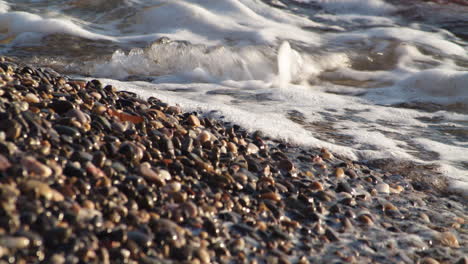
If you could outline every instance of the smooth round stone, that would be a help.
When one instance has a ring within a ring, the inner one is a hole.
[[[31,103],[39,103],[41,101],[39,97],[36,95],[32,93],[27,93],[24,98],[26,102]]]
[[[254,154],[258,153],[260,149],[255,144],[251,143],[250,142],[247,146],[247,154]]]
[[[343,178],[345,177],[345,173],[343,169],[344,168],[336,168],[335,173],[335,177],[339,178]]]
[[[390,186],[388,184],[384,183],[380,183],[376,185],[375,188],[379,193],[383,193],[387,194],[390,193]]]
[[[201,125],[200,121],[197,116],[193,115],[190,115],[187,119],[189,125],[191,125],[193,127],[197,127]]]

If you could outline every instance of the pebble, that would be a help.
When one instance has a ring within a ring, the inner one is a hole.
[[[336,168],[335,173],[335,177],[340,178],[344,178],[345,176],[345,174],[343,168]]]
[[[277,193],[273,192],[269,192],[261,194],[261,198],[264,199],[275,201],[279,201],[281,200],[281,196]]]
[[[27,93],[24,98],[25,98],[25,101],[29,103],[40,103],[41,99],[36,95],[32,93]]]
[[[387,194],[390,193],[390,186],[388,184],[384,183],[380,183],[375,186],[377,187],[375,187],[378,192]]]
[[[9,160],[4,155],[0,154],[0,171],[4,171],[11,167],[12,166]]]
[[[36,160],[34,157],[30,156],[26,156],[21,159],[21,163],[28,171],[32,176],[37,176],[42,178],[46,178],[52,175],[53,170],[49,167]]]
[[[197,116],[193,115],[189,115],[189,117],[187,119],[189,125],[193,127],[199,127],[201,125],[200,121]]]
[[[458,248],[460,247],[457,237],[451,232],[444,232],[439,235],[439,240],[441,244],[449,247]]]

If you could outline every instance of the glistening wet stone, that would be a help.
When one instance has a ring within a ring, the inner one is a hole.
[[[442,195],[435,190],[418,191],[419,187],[402,173],[382,171],[362,162],[339,159],[339,153],[332,153],[326,149],[307,149],[268,139],[260,132],[250,133],[235,125],[226,124],[207,118],[201,113],[184,113],[179,106],[171,106],[154,97],[144,100],[132,93],[120,91],[97,80],[88,82],[69,78],[48,70],[2,61],[0,67],[4,70],[0,90],[0,261],[24,263],[328,263],[424,263],[429,262],[452,263],[465,261],[468,233],[467,204],[461,197],[448,194]]]

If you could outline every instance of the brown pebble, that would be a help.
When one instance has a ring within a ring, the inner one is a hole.
[[[193,115],[190,115],[187,119],[188,124],[192,126],[193,127],[199,127],[201,125],[200,121],[197,116]]]
[[[281,196],[278,193],[274,192],[269,192],[261,194],[261,198],[264,199],[272,200],[275,201],[279,201],[281,200]]]
[[[52,175],[52,169],[49,167],[36,160],[33,156],[27,156],[22,158],[21,163],[32,176],[38,176],[42,178],[46,178]]]
[[[0,154],[0,171],[3,171],[11,167],[11,163],[10,162],[4,155]]]
[[[374,223],[372,219],[369,215],[365,214],[358,216],[358,220],[362,223],[366,225],[373,225],[373,223]]]
[[[180,114],[182,111],[180,107],[176,106],[168,106],[166,110],[167,112],[167,113],[175,115]]]
[[[340,178],[341,178],[345,177],[345,174],[343,168],[336,168],[335,173],[335,177]]]
[[[329,159],[329,160],[334,158],[333,154],[328,151],[327,149],[323,148],[321,150],[321,154],[323,155],[321,155],[323,159]]]
[[[202,131],[197,138],[202,144],[206,142],[210,141],[210,140],[212,136],[210,135],[212,134],[207,131]]]
[[[321,191],[325,189],[324,188],[323,186],[320,182],[316,181],[313,181],[315,182],[312,182],[310,186],[313,190],[317,190]]]
[[[439,240],[441,244],[450,247],[455,248],[459,248],[460,246],[457,238],[453,233],[449,232],[445,232],[440,234]]]
[[[420,263],[423,264],[439,264],[440,262],[432,258],[428,257],[424,258]]]
[[[32,93],[27,93],[24,97],[25,101],[29,103],[38,103],[40,102],[40,98],[36,95]]]

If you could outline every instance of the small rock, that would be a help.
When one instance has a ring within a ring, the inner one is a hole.
[[[321,154],[323,155],[321,155],[323,159],[327,159],[329,160],[334,158],[333,154],[328,151],[327,149],[323,148],[321,150]]]
[[[197,138],[202,144],[208,141],[212,138],[211,133],[210,133],[207,131],[202,131]]]
[[[40,98],[34,94],[32,93],[27,93],[24,98],[26,102],[31,103],[38,103],[40,102]]]
[[[335,177],[340,178],[344,178],[345,176],[345,174],[343,168],[336,168],[335,173]]]
[[[277,193],[273,192],[269,192],[261,194],[261,198],[264,199],[272,200],[275,201],[279,201],[281,200],[281,196]]]
[[[310,187],[314,190],[323,191],[324,189],[323,185],[319,182],[317,181],[315,181],[311,183]]]
[[[384,193],[386,194],[390,193],[390,186],[388,184],[384,183],[380,183],[375,186],[376,190],[380,193]]]
[[[440,243],[443,245],[454,248],[459,248],[460,246],[457,238],[453,233],[449,232],[445,232],[440,234],[439,239]]]
[[[254,145],[256,144],[250,143],[247,146],[247,154],[254,154],[258,153],[259,149],[258,146]]]
[[[21,163],[32,176],[37,176],[42,178],[46,178],[52,175],[53,170],[49,167],[36,160],[33,156],[27,156],[22,158]]]
[[[11,163],[10,162],[4,155],[0,154],[0,171],[4,171],[9,168],[11,167]]]
[[[190,115],[187,119],[189,125],[191,125],[193,127],[199,127],[201,125],[200,121],[197,116],[193,115]]]

